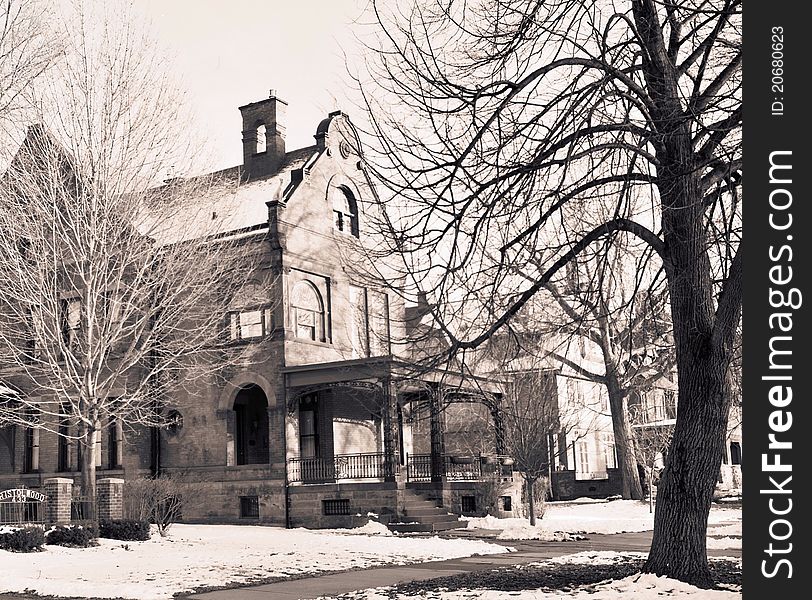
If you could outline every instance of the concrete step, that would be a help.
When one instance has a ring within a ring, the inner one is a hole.
[[[446,513],[441,514],[425,515],[417,515],[407,514],[404,518],[405,522],[414,521],[422,523],[456,522],[459,518],[455,515],[450,515]]]
[[[449,514],[448,511],[443,508],[437,507],[422,507],[418,508],[406,508],[404,512],[407,516],[412,517],[426,516],[441,515],[445,515]]]
[[[438,507],[440,504],[434,501],[422,498],[409,498],[407,497],[404,503],[406,507],[415,506],[413,507],[423,506],[427,506]]]

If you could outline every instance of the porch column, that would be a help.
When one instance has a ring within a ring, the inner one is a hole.
[[[429,401],[430,403],[430,444],[431,466],[431,482],[441,482],[444,474],[444,457],[443,430],[441,420],[442,398],[442,390],[438,389],[430,393]]]
[[[382,418],[384,462],[385,467],[384,472],[384,480],[388,482],[394,482],[397,461],[397,436],[394,430],[396,422],[395,410],[396,392],[390,378],[383,380],[381,385],[382,393]]]
[[[495,403],[491,408],[491,412],[495,433],[495,446],[496,454],[501,456],[506,454],[506,450],[504,425],[499,404]]]

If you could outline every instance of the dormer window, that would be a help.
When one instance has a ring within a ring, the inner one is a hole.
[[[359,238],[358,208],[357,202],[351,190],[344,186],[339,186],[331,189],[331,198],[334,217],[334,228],[338,231]]]
[[[256,128],[256,149],[255,153],[257,154],[266,152],[267,147],[266,136],[266,126],[263,122],[258,122]]]

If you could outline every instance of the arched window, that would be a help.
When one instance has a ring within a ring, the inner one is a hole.
[[[357,202],[351,190],[344,186],[338,186],[331,189],[331,198],[334,215],[334,226],[336,230],[353,236],[359,238],[358,208]]]
[[[267,150],[266,137],[266,126],[263,122],[258,122],[256,128],[256,153],[263,153]]]
[[[324,330],[324,306],[319,291],[309,282],[303,281],[296,284],[292,292],[291,302],[296,338],[305,339],[315,341],[325,341]]]

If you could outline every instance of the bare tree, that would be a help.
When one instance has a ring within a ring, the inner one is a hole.
[[[391,191],[387,222],[393,251],[404,255],[411,277],[436,293],[435,317],[449,340],[449,353],[459,354],[482,344],[583,251],[613,245],[620,231],[638,237],[663,268],[668,288],[679,384],[679,414],[658,493],[653,541],[645,570],[702,586],[712,584],[705,546],[707,519],[720,462],[729,405],[728,387],[734,336],[741,309],[741,4],[739,0],[630,0],[621,3],[523,0],[416,0],[386,12],[383,3],[372,2],[380,34],[371,46],[370,77],[359,75],[372,129],[367,165]],[[596,225],[568,218],[567,211],[610,215]],[[532,284],[517,276],[517,267],[530,272]]]
[[[530,525],[536,525],[536,511],[534,489],[537,481],[549,476],[551,456],[549,439],[561,431],[561,425],[555,385],[555,372],[532,370],[512,374],[507,393],[504,397],[500,407],[501,411],[506,447],[524,481],[528,492]]]
[[[647,269],[631,260],[634,256],[627,240],[618,239],[614,247],[602,249],[592,257],[580,257],[569,265],[565,276],[547,284],[542,300],[553,298],[546,323],[532,323],[536,329],[574,337],[584,336],[599,350],[601,361],[600,369],[591,368],[589,364],[574,362],[552,347],[547,350],[556,360],[567,365],[582,377],[605,386],[608,394],[616,450],[622,481],[622,497],[642,500],[643,494],[638,475],[633,432],[629,418],[628,400],[631,392],[644,390],[674,367],[673,343],[667,304],[667,294],[661,281],[652,281],[656,275],[649,274],[649,281],[645,281]]]
[[[651,423],[644,417],[642,411],[632,415],[631,420],[634,426],[635,434],[634,441],[636,445],[638,457],[645,467],[646,488],[650,509],[653,513],[654,495],[654,487],[658,482],[673,436],[673,425],[664,423]]]
[[[3,0],[0,4],[0,134],[10,134],[19,128],[30,108],[33,97],[33,84],[57,58],[61,48],[61,40],[57,32],[45,25],[48,21],[47,4],[36,0]]]
[[[159,51],[131,15],[112,15],[113,7],[102,5],[97,13],[68,14],[60,25],[73,33],[65,58],[39,93],[49,127],[34,125],[0,183],[0,360],[5,385],[16,393],[6,393],[0,403],[0,421],[77,439],[84,494],[94,495],[98,443],[104,427],[164,426],[175,389],[245,358],[227,346],[224,334],[225,312],[253,276],[241,237],[223,235],[234,228],[235,215],[229,208],[237,179],[233,176],[175,178],[155,188],[171,167],[181,171],[198,146],[181,144],[191,126],[182,108],[184,100],[168,76]]]

